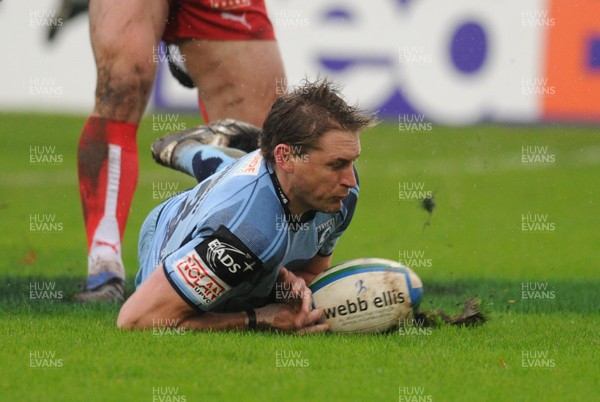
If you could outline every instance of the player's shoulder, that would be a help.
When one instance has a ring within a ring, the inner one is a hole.
[[[262,154],[259,149],[255,151],[250,153],[241,158],[233,164],[232,163],[231,168],[227,174],[231,177],[246,177],[251,179],[253,177],[258,177],[262,174],[267,173],[266,164]]]
[[[282,247],[286,242],[284,238],[285,231],[278,230],[279,217],[284,215],[283,209],[274,189],[268,170],[260,152],[257,151],[249,154],[231,166],[209,197],[205,206],[211,211],[206,218],[203,225],[206,230],[216,230],[222,225],[226,226],[229,231],[252,250],[262,261],[267,261],[279,255]]]
[[[238,203],[240,201],[249,202],[252,198],[253,192],[269,183],[265,179],[268,174],[261,154],[256,151],[245,156],[209,178],[198,185],[199,191],[205,194],[206,201],[210,204],[228,204],[232,202]]]

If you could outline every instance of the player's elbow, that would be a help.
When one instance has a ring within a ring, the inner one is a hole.
[[[122,307],[117,318],[116,324],[119,329],[144,329],[139,325],[140,321],[139,318],[133,313],[132,309],[128,303],[125,303]]]
[[[136,324],[135,320],[132,320],[128,315],[124,314],[122,309],[117,319],[116,324],[119,329],[134,329],[136,328]]]

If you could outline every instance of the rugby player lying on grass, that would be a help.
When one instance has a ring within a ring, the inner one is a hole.
[[[332,252],[339,238],[351,222],[358,195],[358,181],[353,164],[360,154],[359,133],[374,123],[372,118],[347,105],[329,81],[305,84],[275,101],[261,131],[250,125],[228,120],[163,137],[153,144],[153,155],[159,163],[193,175],[200,182],[194,188],[165,201],[151,212],[142,226],[139,244],[140,270],[136,278],[137,289],[122,307],[117,322],[120,328],[144,329],[165,321],[179,328],[220,330],[266,328],[304,333],[328,330],[327,324],[322,322],[322,309],[312,309],[311,291],[305,285],[330,265]],[[273,297],[273,289],[282,289],[289,298]]]

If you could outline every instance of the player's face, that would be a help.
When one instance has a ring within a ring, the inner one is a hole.
[[[305,210],[316,210],[322,212],[335,212],[341,209],[343,200],[349,193],[349,189],[357,185],[353,164],[360,154],[361,150],[358,133],[333,130],[323,135],[319,142],[319,149],[314,149],[296,159],[294,167],[294,180],[293,189],[296,202]]]

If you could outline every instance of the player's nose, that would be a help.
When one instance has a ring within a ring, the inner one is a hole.
[[[354,169],[352,165],[350,165],[350,166],[343,170],[343,172],[341,176],[340,184],[345,187],[350,188],[354,187],[357,185],[356,178],[354,173]]]

